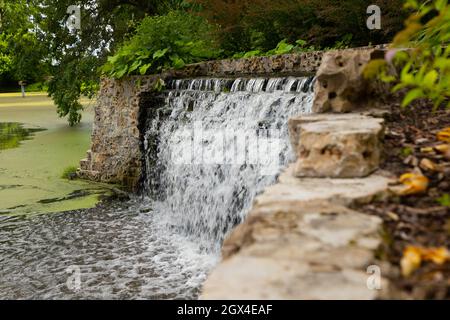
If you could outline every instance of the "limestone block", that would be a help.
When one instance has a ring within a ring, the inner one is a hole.
[[[362,112],[357,113],[343,113],[339,114],[327,113],[316,113],[303,115],[289,118],[288,123],[290,141],[294,151],[298,149],[299,136],[301,129],[301,124],[310,123],[310,122],[327,121],[344,120],[353,121],[357,121],[368,117]]]
[[[357,108],[361,96],[365,94],[367,86],[367,81],[363,78],[362,74],[365,67],[370,60],[373,50],[347,50],[343,51],[333,51],[325,53],[317,73],[317,79],[314,90],[315,94],[315,98],[313,104],[313,112],[320,113],[331,111],[334,112],[348,112]]]
[[[286,205],[289,203],[293,205],[304,206],[306,202],[317,201],[329,201],[337,204],[348,205],[364,204],[379,198],[380,199],[387,197],[389,194],[389,185],[396,180],[379,175],[374,174],[364,178],[344,179],[301,178],[295,177],[294,174],[295,165],[291,165],[280,175],[278,184],[268,187],[263,194],[256,197],[254,206],[278,205],[282,203]]]
[[[277,257],[282,258],[279,252],[292,246],[297,251],[294,255],[306,262],[311,257],[312,251],[324,252],[328,249],[349,246],[370,250],[376,249],[379,244],[378,231],[382,221],[378,218],[365,215],[349,209],[340,205],[335,205],[322,201],[308,202],[301,205],[281,200],[277,203],[267,203],[263,206],[256,206],[250,213],[244,223],[239,226],[225,239],[222,249],[222,255],[224,259],[238,252],[241,254],[250,248],[255,252],[255,244],[259,253],[266,252],[262,255],[273,255],[269,247],[277,247]],[[328,261],[325,254],[322,262]],[[289,258],[294,258],[292,253]],[[328,256],[333,257],[333,253]]]
[[[324,177],[345,178],[364,177],[375,171],[378,167],[381,159],[381,142],[384,133],[383,120],[367,117],[361,117],[357,118],[344,120],[340,119],[311,122],[298,125],[300,130],[298,142],[293,145],[296,147],[297,160],[294,174],[299,177]]]
[[[376,299],[381,292],[375,290],[370,290],[367,286],[367,273],[363,270],[346,269],[342,270],[335,270],[329,269],[319,270],[315,267],[297,260],[276,260],[269,257],[257,257],[236,255],[220,264],[210,275],[204,285],[201,299],[234,299],[265,300],[269,299],[304,300],[326,300],[330,299],[341,300],[367,300]],[[382,279],[382,288],[386,288],[386,281]]]
[[[374,251],[381,244],[380,229],[383,222],[380,218],[363,214],[342,206],[322,201],[312,201],[299,205],[280,198],[277,203],[268,203],[254,208],[242,225],[235,229],[225,241],[223,247],[223,260],[210,275],[204,285],[201,298],[206,299],[375,299],[386,291],[370,290],[367,286],[367,266],[374,263]],[[388,284],[385,279],[381,279],[381,289],[388,289]]]

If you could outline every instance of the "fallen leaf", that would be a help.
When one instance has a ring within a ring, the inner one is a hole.
[[[425,153],[433,153],[435,151],[433,147],[424,147],[420,149],[420,152]]]
[[[401,176],[399,180],[405,187],[397,192],[401,195],[406,195],[419,193],[424,192],[427,190],[429,182],[428,178],[420,174],[412,173],[406,173]]]
[[[435,150],[441,153],[445,153],[444,154],[450,151],[450,144],[440,144],[442,145],[438,145],[434,147]]]
[[[441,167],[429,159],[425,158],[423,158],[420,162],[419,167],[425,170],[434,171],[441,171],[442,169]]]
[[[421,249],[418,247],[413,246],[409,246],[404,249],[402,258],[400,262],[401,271],[403,276],[407,277],[413,273],[417,268],[419,268],[422,260],[421,256]]]
[[[422,261],[429,261],[439,265],[443,264],[450,259],[450,254],[446,247],[436,247],[426,248],[414,246],[408,246],[404,249],[402,258],[400,262],[401,270],[403,276],[407,277],[420,267]]]
[[[436,264],[441,265],[445,263],[450,256],[449,252],[448,252],[447,248],[443,247],[440,247],[436,248],[423,248],[422,251],[422,257],[424,261],[431,261]]]
[[[406,157],[403,162],[404,164],[409,165],[415,167],[418,165],[419,161],[420,160],[416,159],[418,158],[412,155],[410,155]]]
[[[388,210],[387,214],[392,220],[397,221],[399,220],[399,217],[396,213],[389,211]]]
[[[448,127],[437,133],[437,139],[441,141],[448,142],[450,142],[450,127]]]

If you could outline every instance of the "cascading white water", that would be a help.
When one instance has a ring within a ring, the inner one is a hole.
[[[142,104],[151,111],[146,119],[144,140],[146,169],[144,196],[139,196],[126,202],[112,201],[93,209],[32,216],[0,217],[0,299],[162,299],[188,299],[196,297],[207,274],[218,261],[221,241],[227,232],[245,217],[255,195],[275,180],[277,173],[293,156],[289,146],[287,121],[290,116],[310,112],[312,95],[312,78],[289,77],[265,79],[210,79],[176,80],[169,83],[159,106]],[[78,274],[80,278],[79,289],[69,280]]]
[[[203,247],[218,251],[224,236],[231,228],[242,221],[250,207],[254,196],[275,181],[276,175],[293,157],[289,144],[287,124],[289,116],[311,112],[313,77],[287,77],[278,78],[200,79],[171,81],[168,85],[169,89],[163,111],[149,122],[145,136],[145,146],[148,151],[148,141],[158,137],[159,141],[156,154],[147,151],[146,161],[147,182],[157,179],[156,200],[152,206],[155,211],[164,212],[172,227],[201,243]],[[154,172],[158,173],[156,178]]]

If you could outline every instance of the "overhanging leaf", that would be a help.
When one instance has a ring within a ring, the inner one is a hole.
[[[407,106],[412,102],[417,99],[425,97],[425,95],[422,89],[421,88],[417,88],[408,92],[402,102],[402,107],[406,107]]]

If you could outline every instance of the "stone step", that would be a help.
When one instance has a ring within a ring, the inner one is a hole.
[[[291,164],[279,176],[277,184],[267,187],[263,193],[255,198],[254,206],[257,207],[280,203],[291,203],[299,205],[304,205],[305,203],[317,201],[327,201],[347,206],[359,204],[365,204],[377,199],[382,199],[389,196],[389,185],[395,182],[395,179],[389,178],[380,173],[376,173],[364,178],[342,179],[320,178],[299,178],[294,176],[295,170],[295,164]]]
[[[85,159],[80,160],[80,169],[83,170],[90,170],[91,162],[89,159],[85,158]]]
[[[98,180],[100,173],[99,171],[89,170],[85,170],[80,168],[77,172],[77,176],[82,179],[90,180],[94,181],[98,181]]]
[[[224,260],[210,275],[204,286],[202,298],[209,299],[373,299],[378,297],[380,293],[368,288],[366,268],[373,263],[373,252],[380,244],[379,232],[382,222],[380,218],[368,216],[341,206],[323,202],[305,204],[304,207],[281,202],[277,206],[254,208],[245,222],[235,229],[225,241],[223,247]],[[381,278],[382,288],[387,288],[387,283]]]
[[[289,122],[292,145],[298,157],[294,170],[294,175],[300,177],[322,177],[345,178],[364,177],[378,169],[381,157],[381,143],[384,134],[383,119],[369,117],[359,114],[326,114],[294,118]]]
[[[87,158],[90,162],[92,159],[92,152],[93,151],[89,150],[86,152],[87,157],[86,160]]]

